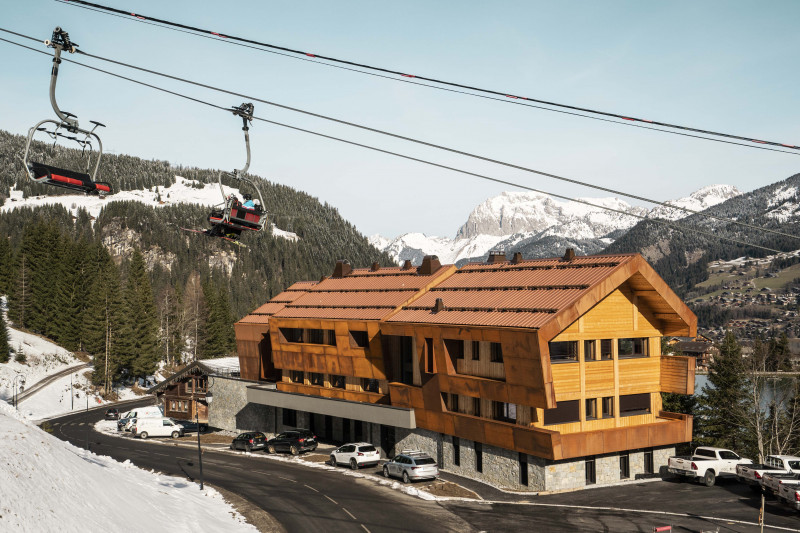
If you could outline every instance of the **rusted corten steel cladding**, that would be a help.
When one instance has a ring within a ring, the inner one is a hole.
[[[525,260],[518,254],[509,262],[502,256],[490,256],[490,263],[470,264],[458,269],[428,256],[420,267],[377,267],[354,270],[340,261],[331,277],[316,283],[295,284],[235,325],[243,377],[266,379],[265,368],[280,380],[277,369],[387,380],[389,395],[279,381],[278,390],[414,408],[418,427],[554,460],[691,441],[691,417],[660,411],[660,396],[647,423],[635,424],[634,417],[599,430],[563,432],[542,427],[541,421],[525,420],[510,423],[447,410],[442,393],[512,404],[536,410],[555,408],[559,383],[554,381],[548,343],[568,329],[612,294],[634,294],[634,309],[660,335],[696,335],[696,317],[639,254],[576,256],[569,253],[562,258]],[[459,371],[445,341],[497,343],[502,349],[501,378],[472,375]],[[694,365],[686,357],[652,361],[657,392],[693,393]],[[388,344],[399,337],[413,339],[414,384],[401,383]],[[328,345],[287,341],[281,333],[282,327],[334,331]],[[357,347],[349,333],[366,332],[369,344]]]

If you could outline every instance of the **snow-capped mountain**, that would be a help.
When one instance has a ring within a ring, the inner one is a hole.
[[[425,254],[436,254],[444,263],[457,263],[484,256],[492,249],[521,251],[527,257],[560,255],[566,247],[573,247],[580,254],[597,253],[625,233],[644,217],[655,217],[676,220],[691,214],[681,209],[659,206],[651,210],[630,204],[618,198],[583,198],[578,201],[560,201],[543,194],[528,192],[505,192],[481,203],[470,214],[467,220],[458,230],[454,239],[411,232],[390,240],[377,234],[369,238],[370,243],[377,248],[388,253],[399,263],[408,259],[417,265]],[[731,185],[712,185],[701,189],[684,198],[670,201],[672,205],[695,211],[701,211],[742,193]]]

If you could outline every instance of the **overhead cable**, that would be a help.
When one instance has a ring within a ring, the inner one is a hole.
[[[687,131],[763,145],[778,146],[800,151],[800,146],[710,130],[686,126],[673,123],[635,117],[631,115],[605,111],[517,95],[509,91],[498,91],[430,77],[370,65],[290,48],[214,31],[176,22],[144,15],[83,0],[56,0],[67,4],[82,7],[90,7],[97,11],[120,16],[141,22],[149,22],[187,31],[225,41],[236,42],[277,50],[291,54],[295,57],[307,57],[392,75],[435,83],[441,85],[497,96],[506,99],[528,101],[555,107],[634,122],[644,123],[683,131]]]
[[[732,243],[777,254],[784,253],[782,251],[736,239],[720,236],[713,232],[678,224],[662,219],[648,217],[574,198],[533,188],[525,185],[441,164],[431,161],[372,146],[275,121],[255,116],[252,119],[278,126],[381,153],[443,169],[518,188],[573,202],[666,226],[681,232],[694,232],[718,240]],[[172,95],[224,111],[228,114],[229,108],[186,95],[102,69],[63,57],[62,60],[99,72]],[[1,41],[45,55],[50,56],[47,52],[2,38]],[[766,232],[775,232],[764,228],[757,228]],[[727,222],[742,224],[733,220]]]

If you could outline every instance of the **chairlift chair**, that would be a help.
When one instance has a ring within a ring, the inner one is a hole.
[[[245,194],[244,203],[232,193],[226,196],[222,183],[223,172],[219,173],[218,180],[224,203],[214,208],[207,218],[213,227],[207,233],[213,236],[222,236],[232,239],[237,240],[243,231],[262,231],[266,223],[267,217],[261,192],[254,182],[245,176],[250,164],[251,155],[249,139],[249,128],[248,123],[252,122],[254,107],[252,103],[244,103],[240,106],[231,108],[232,114],[242,117],[247,157],[244,168],[223,174],[235,180],[245,182],[258,194],[258,200],[253,200],[251,194]]]
[[[36,182],[91,194],[111,194],[112,190],[110,183],[96,181],[102,155],[102,143],[95,131],[98,127],[106,127],[101,122],[89,121],[95,126],[90,130],[82,129],[79,125],[77,118],[74,114],[60,110],[56,102],[55,92],[62,50],[75,54],[78,45],[71,42],[68,33],[57,26],[50,40],[44,41],[47,46],[54,49],[54,54],[49,93],[51,105],[58,119],[46,119],[39,122],[29,130],[23,160],[26,173],[30,179]],[[84,154],[88,150],[86,172],[59,168],[39,162],[31,161],[31,146],[36,132],[44,132],[54,140],[54,146],[59,137],[75,142],[81,146]],[[91,166],[91,153],[93,149],[93,142],[97,143],[98,151],[93,170],[89,173]],[[53,124],[53,130],[48,130],[44,124]]]

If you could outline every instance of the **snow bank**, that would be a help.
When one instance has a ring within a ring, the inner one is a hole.
[[[161,475],[139,469],[127,462],[120,463],[108,457],[95,455],[58,439],[19,417],[9,405],[0,402],[0,483],[0,531],[40,532],[45,531],[75,532],[98,531],[159,531],[182,532],[205,531],[256,532],[214,489],[199,490],[197,485],[183,479]]]

